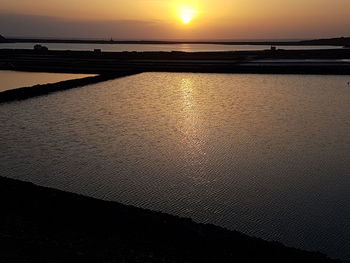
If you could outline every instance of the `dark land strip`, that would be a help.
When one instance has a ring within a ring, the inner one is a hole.
[[[15,101],[22,100],[30,98],[49,94],[50,93],[66,90],[70,89],[98,83],[100,82],[118,78],[135,74],[138,72],[119,72],[112,74],[107,74],[95,76],[78,79],[68,80],[55,83],[46,84],[40,85],[36,85],[29,87],[25,87],[3,91],[4,92],[0,92],[0,103]]]
[[[185,72],[208,73],[255,73],[278,74],[346,74],[350,75],[350,63],[345,61],[339,61],[345,59],[350,59],[350,49],[314,50],[280,50],[221,52],[198,52],[194,53],[178,52],[104,52],[82,51],[44,51],[0,49],[0,69],[48,72],[82,73],[97,74],[113,74],[119,72]],[[316,62],[308,63],[307,61],[294,63],[293,62],[277,63],[266,63],[262,60],[305,60],[310,59],[335,60],[327,62]],[[261,60],[257,64],[255,60]]]
[[[93,44],[206,44],[229,45],[259,45],[296,46],[314,45],[323,46],[350,46],[350,37],[340,37],[336,38],[322,39],[286,41],[282,40],[270,41],[265,40],[257,41],[193,41],[159,40],[158,41],[154,40],[112,40],[114,39],[106,40],[100,40],[66,39],[56,39],[34,38],[5,38],[0,36],[0,42],[21,43],[70,43]]]
[[[331,260],[321,253],[304,251],[288,247],[276,242],[268,242],[261,239],[251,237],[235,231],[230,231],[213,225],[194,223],[191,219],[187,219],[125,205],[114,202],[103,201],[79,195],[42,187],[33,184],[0,177],[0,202],[1,206],[0,225],[0,262],[159,262],[294,262],[343,262],[339,260]]]

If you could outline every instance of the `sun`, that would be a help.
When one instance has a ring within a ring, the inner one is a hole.
[[[178,15],[180,19],[184,24],[188,24],[192,21],[196,14],[197,13],[196,10],[193,9],[189,7],[184,6],[180,8],[179,7],[179,11]]]

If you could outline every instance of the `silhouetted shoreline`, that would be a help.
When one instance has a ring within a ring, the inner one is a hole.
[[[31,38],[6,38],[0,39],[0,41],[14,43],[30,43],[34,42],[39,43],[69,43],[92,44],[205,44],[228,45],[265,45],[288,46],[306,46],[310,45],[329,46],[346,46],[350,44],[350,37],[339,37],[341,38],[319,39],[308,40],[288,41],[279,40],[273,41],[263,41],[265,40],[257,41],[189,41],[181,40],[183,41],[170,40],[166,41],[162,40],[112,40],[114,39],[106,40],[95,40],[73,39],[59,39]]]
[[[253,73],[276,74],[327,74],[346,75],[350,74],[350,63],[344,60],[350,60],[350,49],[310,50],[274,50],[252,51],[218,52],[101,52],[100,50],[94,51],[62,51],[18,49],[0,49],[0,69],[26,71],[31,71],[73,73],[104,74],[113,74],[126,71],[133,72],[182,72],[205,73]],[[295,63],[291,61],[283,63],[266,63],[265,60],[282,60],[305,60],[302,62]],[[335,60],[327,62],[322,61],[308,63],[309,59],[316,60]]]
[[[291,262],[343,262],[339,260],[332,260],[320,253],[308,252],[292,248],[288,248],[277,242],[268,242],[257,238],[253,238],[235,231],[231,231],[212,225],[194,223],[191,219],[187,219],[125,205],[114,202],[108,202],[61,191],[37,186],[33,184],[0,177],[0,199],[2,209],[0,219],[0,262],[159,262]]]

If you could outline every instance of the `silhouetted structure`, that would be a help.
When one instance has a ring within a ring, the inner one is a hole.
[[[34,50],[37,51],[48,51],[48,48],[45,46],[39,45],[41,44],[37,44],[34,46]]]

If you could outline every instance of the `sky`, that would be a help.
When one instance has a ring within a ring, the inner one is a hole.
[[[211,40],[228,39],[232,40],[245,39],[305,39],[350,36],[350,0],[186,0],[27,0],[0,0],[0,34],[6,36],[75,38],[132,39],[144,40],[151,39],[176,39]]]

